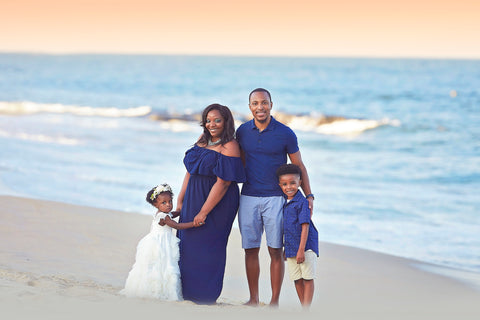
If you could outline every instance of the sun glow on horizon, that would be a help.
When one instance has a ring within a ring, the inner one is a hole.
[[[443,58],[480,58],[480,42],[475,40],[480,32],[480,2],[468,0],[450,1],[421,1],[405,0],[401,2],[339,0],[334,3],[321,1],[303,0],[295,2],[279,0],[267,0],[259,2],[251,0],[229,2],[208,0],[204,1],[186,0],[176,2],[145,0],[88,0],[70,1],[48,0],[18,0],[2,4],[0,16],[0,52],[69,53],[114,53],[177,54],[282,56],[434,57]]]

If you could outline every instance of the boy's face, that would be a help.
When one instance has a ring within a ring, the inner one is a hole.
[[[293,198],[297,192],[300,186],[301,182],[300,176],[297,174],[286,174],[279,177],[279,185],[281,188],[283,192],[287,197],[288,200],[294,199]]]
[[[160,193],[156,198],[154,204],[157,209],[161,212],[168,213],[172,210],[173,206],[172,199],[171,195],[168,193]]]

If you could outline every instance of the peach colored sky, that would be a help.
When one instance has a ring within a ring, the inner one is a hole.
[[[480,59],[480,0],[405,0],[401,1],[377,0],[288,0],[242,0],[238,1],[186,0],[76,0],[0,0],[0,52],[93,53],[142,53],[240,55],[337,56],[473,58]]]

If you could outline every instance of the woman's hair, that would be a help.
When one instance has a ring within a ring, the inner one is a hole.
[[[211,140],[211,135],[206,127],[207,117],[208,113],[213,110],[218,110],[220,114],[224,120],[224,128],[222,133],[220,137],[221,139],[221,145],[223,145],[230,141],[234,139],[235,129],[234,121],[233,116],[229,108],[225,106],[218,104],[211,104],[204,109],[202,115],[202,119],[200,124],[203,128],[203,133],[197,142],[198,144],[207,145],[210,138]]]
[[[172,191],[170,186],[168,184],[164,183],[153,188],[147,193],[146,197],[146,201],[149,203],[153,206],[156,199],[160,194],[164,194],[166,193],[170,195],[173,198],[174,195]]]
[[[300,167],[294,164],[283,164],[276,170],[276,174],[279,179],[282,175],[291,174],[298,174],[301,180],[301,175],[302,175]]]

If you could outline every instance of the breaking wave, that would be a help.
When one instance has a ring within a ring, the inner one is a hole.
[[[80,140],[63,136],[54,136],[42,134],[34,134],[22,132],[13,133],[2,130],[0,130],[0,137],[7,138],[11,138],[15,139],[33,141],[43,143],[50,143],[64,145],[68,145],[73,146],[83,144]]]
[[[13,115],[26,115],[38,113],[70,114],[78,116],[88,116],[118,118],[119,117],[147,117],[151,120],[161,122],[163,127],[168,130],[177,131],[190,131],[197,128],[192,126],[194,121],[197,125],[201,118],[201,113],[199,112],[152,111],[151,106],[142,106],[124,109],[112,107],[110,108],[104,108],[56,104],[45,104],[30,102],[0,102],[0,114]],[[382,119],[378,120],[349,118],[341,116],[333,116],[316,113],[304,114],[293,114],[275,111],[271,113],[276,119],[292,128],[294,130],[306,131],[329,135],[355,135],[360,134],[365,131],[388,125],[395,126],[400,126],[399,120]],[[233,112],[237,126],[246,121],[251,119],[251,115],[242,114]],[[37,137],[38,140],[46,139],[43,137]],[[60,143],[70,143],[67,140]]]
[[[40,113],[71,114],[81,116],[117,117],[138,117],[148,115],[151,111],[151,107],[147,106],[142,106],[124,109],[112,107],[102,108],[86,106],[81,106],[57,104],[46,104],[30,102],[0,102],[0,114],[17,115],[26,115]]]

